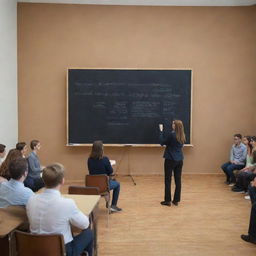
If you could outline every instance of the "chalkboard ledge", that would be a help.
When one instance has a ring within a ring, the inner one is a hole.
[[[161,145],[159,144],[104,144],[104,146],[111,147],[161,147]],[[86,147],[90,146],[91,148],[92,144],[88,143],[84,144],[73,143],[69,143],[67,144],[66,145],[66,146],[71,147]],[[185,147],[194,147],[194,145],[192,144],[184,144]]]

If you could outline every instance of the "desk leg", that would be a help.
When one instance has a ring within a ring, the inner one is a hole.
[[[94,209],[92,213],[91,212],[91,217],[93,229],[94,235],[94,256],[97,256],[98,255],[98,251],[97,236],[97,222],[98,206],[98,202]]]
[[[6,237],[2,237],[1,236],[0,241],[1,255],[5,256],[9,256],[10,254],[10,246],[9,239],[9,235],[4,236]]]

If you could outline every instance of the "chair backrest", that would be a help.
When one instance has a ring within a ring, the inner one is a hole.
[[[17,252],[17,256],[62,256],[66,255],[64,242],[63,235],[59,234],[53,235],[37,235],[23,232],[19,231],[15,231],[16,247]]]
[[[99,188],[99,191],[101,195],[107,192],[109,192],[109,179],[107,175],[103,174],[101,175],[86,175],[85,180],[85,185],[89,187],[95,187]]]
[[[100,194],[99,189],[98,187],[92,187],[76,186],[69,186],[68,191],[69,194],[73,194],[88,195],[98,195]]]

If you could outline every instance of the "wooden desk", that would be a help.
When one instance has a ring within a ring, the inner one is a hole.
[[[6,208],[0,208],[0,237],[1,251],[1,255],[6,256],[10,255],[14,255],[14,254],[15,248],[14,250],[15,244],[11,241],[12,232],[16,229],[24,225],[25,223],[28,224],[28,222],[25,207],[19,206],[10,206]]]
[[[27,217],[25,207],[19,206],[10,206],[6,208],[0,208],[0,238],[4,237],[11,233],[14,230],[26,222],[27,222]]]
[[[77,206],[85,215],[89,216],[94,210],[94,209],[97,205],[100,199],[100,195],[85,195],[67,194],[62,194],[62,196],[66,198],[70,198],[74,200]]]
[[[16,229],[28,221],[27,218],[25,207],[19,206],[10,206],[6,208],[0,208],[0,238],[3,238],[9,235]],[[68,198],[72,198],[75,202],[77,206],[85,215],[89,216],[92,222],[95,235],[95,255],[97,255],[97,224],[96,215],[99,199],[100,201],[100,196],[96,195],[73,195],[65,194],[61,196]]]
[[[92,225],[92,229],[94,232],[94,255],[97,256],[97,216],[98,204],[100,199],[100,195],[84,195],[68,194],[64,194],[62,195],[66,198],[70,198],[74,200],[77,206],[85,215],[89,216]]]

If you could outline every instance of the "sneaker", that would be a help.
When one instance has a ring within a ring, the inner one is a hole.
[[[112,205],[110,209],[112,213],[113,212],[118,212],[122,211],[122,209],[114,205]]]
[[[241,238],[241,239],[247,242],[249,242],[255,244],[256,244],[256,238],[252,237],[249,235],[243,235],[242,233]]]
[[[231,187],[235,185],[235,183],[230,183],[231,184],[227,185]]]
[[[224,184],[229,185],[231,183],[229,181],[225,181]]]
[[[247,195],[243,197],[247,200],[250,200],[250,196],[248,195]]]

